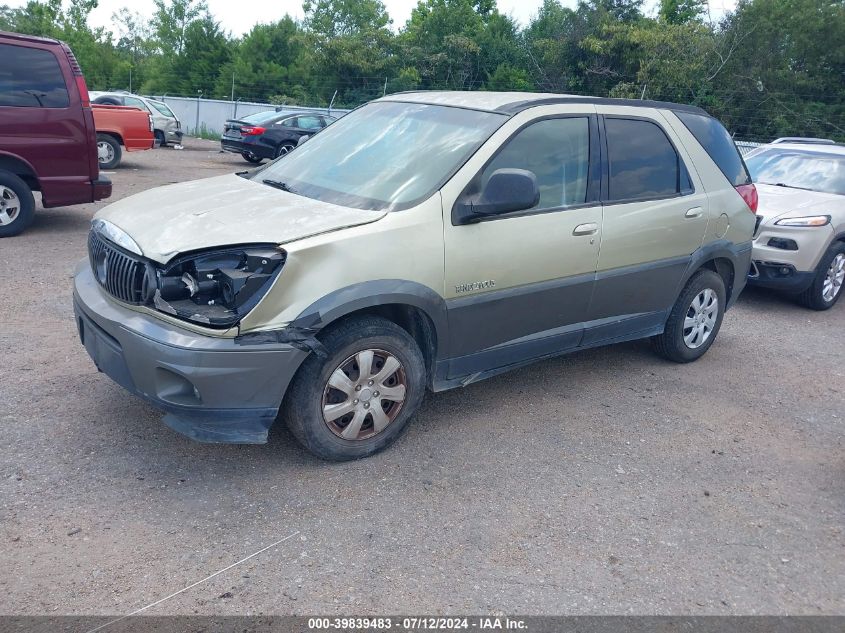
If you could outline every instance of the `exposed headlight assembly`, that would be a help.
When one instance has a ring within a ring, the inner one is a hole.
[[[163,268],[149,268],[145,280],[145,291],[147,301],[161,311],[192,322],[213,327],[233,326],[254,307],[269,289],[276,276],[280,273],[286,258],[286,252],[273,245],[255,245],[202,252],[179,257]]]
[[[829,225],[831,221],[831,216],[827,215],[817,215],[819,216],[814,216],[791,218],[784,218],[776,221],[775,225],[781,226],[804,227],[817,227]]]

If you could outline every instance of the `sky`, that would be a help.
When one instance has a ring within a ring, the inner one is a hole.
[[[288,14],[299,20],[303,17],[302,0],[249,0],[249,2],[238,2],[234,0],[207,0],[210,11],[221,24],[222,28],[235,36],[240,36],[249,31],[253,25],[259,22],[273,22]],[[99,0],[99,6],[91,13],[90,20],[93,27],[104,27],[108,30],[115,31],[111,18],[112,14],[124,6],[145,15],[152,15],[154,9],[153,0]],[[524,27],[537,12],[543,0],[496,0],[499,10],[512,16]],[[402,27],[409,18],[418,0],[382,0],[393,21],[393,28],[397,30]],[[725,11],[733,8],[736,0],[710,0],[709,3],[714,17],[720,17]],[[27,0],[0,0],[4,4],[16,7],[25,5]],[[577,0],[560,0],[564,6],[573,7],[577,4]],[[646,6],[656,6],[657,0],[646,0]]]

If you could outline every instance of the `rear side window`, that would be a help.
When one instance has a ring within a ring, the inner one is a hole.
[[[705,150],[733,186],[737,186],[750,183],[751,179],[739,152],[727,131],[717,120],[711,117],[685,112],[675,111],[674,113],[682,122]]]
[[[69,96],[61,68],[54,54],[47,50],[0,44],[0,106],[25,107],[62,108],[69,106]]]
[[[585,117],[542,120],[527,127],[516,134],[482,172],[482,184],[486,184],[495,170],[505,168],[514,168],[527,170],[536,174],[540,197],[539,205],[533,208],[539,210],[565,207],[585,203],[587,191],[589,160],[589,120]]]
[[[323,128],[320,117],[316,116],[299,116],[298,119],[298,125],[297,127],[308,130],[315,130]]]
[[[685,171],[681,169],[679,157],[664,131],[655,123],[644,120],[605,118],[605,128],[607,137],[609,170],[609,200],[635,200],[673,196],[688,188],[688,181]]]
[[[124,97],[124,104],[127,106],[134,107],[140,109],[144,111],[148,111],[148,109],[144,103],[144,102],[137,98],[129,97]]]

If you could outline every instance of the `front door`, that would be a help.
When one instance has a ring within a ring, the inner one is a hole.
[[[579,344],[593,286],[602,230],[602,210],[598,200],[599,190],[597,116],[584,110],[593,106],[559,106],[549,115],[531,120],[527,115],[506,124],[486,145],[498,148],[477,167],[468,188],[482,187],[496,169],[513,168],[529,170],[536,175],[540,193],[539,203],[529,210],[485,218],[477,223],[456,225],[452,215],[453,204],[461,195],[444,188],[445,277],[449,331],[450,378],[463,376],[566,350]]]

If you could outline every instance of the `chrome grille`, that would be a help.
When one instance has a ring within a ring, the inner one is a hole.
[[[97,232],[92,230],[89,234],[88,245],[90,264],[95,277],[100,285],[112,296],[121,301],[133,304],[142,304],[144,278],[146,269],[145,263],[138,257],[128,253],[100,236]]]

